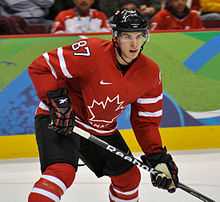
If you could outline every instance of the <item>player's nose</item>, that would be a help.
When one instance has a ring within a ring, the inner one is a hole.
[[[137,48],[138,44],[138,40],[136,39],[132,39],[131,42],[131,47],[133,48]]]

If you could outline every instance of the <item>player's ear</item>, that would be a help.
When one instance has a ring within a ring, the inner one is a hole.
[[[119,47],[118,42],[118,38],[117,37],[113,37],[112,40],[113,43],[115,48]]]

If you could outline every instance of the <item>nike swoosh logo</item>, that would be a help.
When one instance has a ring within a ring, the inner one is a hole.
[[[109,82],[106,82],[102,80],[100,81],[100,85],[111,85],[113,83]]]

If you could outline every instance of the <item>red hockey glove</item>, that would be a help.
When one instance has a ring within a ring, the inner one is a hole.
[[[67,90],[62,88],[57,90],[48,92],[49,103],[50,113],[51,122],[48,127],[52,129],[59,134],[66,135],[72,133],[73,128],[75,124],[74,117],[74,115],[72,111],[72,104],[70,98],[69,98]]]
[[[151,179],[153,186],[163,189],[169,190],[167,191],[171,193],[175,192],[177,186],[179,181],[178,178],[178,169],[170,154],[168,154],[166,148],[163,148],[160,152],[151,154],[146,156],[147,155],[141,156],[142,162],[151,168],[155,168],[155,169],[160,172],[152,174],[151,175]]]

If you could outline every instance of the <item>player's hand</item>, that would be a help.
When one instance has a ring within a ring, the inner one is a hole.
[[[49,105],[50,111],[50,115],[51,121],[49,125],[49,128],[53,130],[59,134],[66,135],[71,134],[74,126],[75,124],[73,111],[72,113],[72,104],[69,96],[67,90],[62,88],[57,90],[48,92]]]
[[[165,148],[160,151],[161,152],[151,154],[146,156],[147,155],[141,156],[142,161],[151,168],[153,168],[160,172],[152,173],[151,174],[151,179],[153,186],[163,189],[169,190],[167,191],[171,193],[175,192],[177,186],[179,181],[178,178],[178,169],[170,154],[167,153],[166,148]]]

